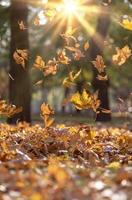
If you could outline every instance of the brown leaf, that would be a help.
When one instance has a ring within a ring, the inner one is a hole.
[[[19,49],[15,51],[13,55],[13,57],[15,61],[18,65],[22,65],[22,66],[25,70],[25,66],[27,59],[28,61],[28,52],[25,48],[24,50]]]
[[[98,71],[100,73],[104,72],[105,67],[106,67],[103,60],[102,56],[98,55],[97,56],[95,61],[92,61],[92,62],[94,66]]]

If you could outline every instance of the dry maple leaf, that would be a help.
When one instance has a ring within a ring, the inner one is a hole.
[[[62,50],[62,51],[58,53],[58,58],[57,59],[59,63],[68,65],[71,60],[66,56],[66,54],[65,50]]]
[[[70,100],[75,106],[76,108],[80,110],[85,109],[91,109],[89,108],[93,109],[93,111],[97,112],[95,111],[99,108],[100,104],[100,100],[98,100],[98,94],[97,92],[93,94],[90,94],[90,92],[88,92],[84,89],[81,95],[79,92],[78,92],[73,95],[72,96]]]
[[[69,77],[66,77],[63,81],[63,83],[62,83],[64,87],[70,88],[71,87],[77,85],[71,81],[70,81]]]
[[[47,104],[43,103],[41,106],[41,117],[42,117],[44,121],[45,127],[46,128],[50,127],[54,122],[54,119],[50,119],[50,115],[53,115],[54,114],[54,110]]]
[[[72,52],[73,52],[73,56],[76,61],[78,61],[82,58],[85,57],[85,56],[81,50],[75,47],[67,46],[65,46],[65,48]]]
[[[73,71],[70,72],[68,77],[67,77],[63,80],[63,84],[65,87],[69,87],[68,88],[76,85],[74,82],[79,76],[81,73],[81,68],[75,75]]]
[[[33,65],[34,67],[42,71],[43,71],[44,75],[47,76],[51,74],[54,75],[57,73],[57,61],[55,59],[51,60],[49,60],[47,64],[45,62],[42,58],[41,56],[37,56],[34,64]]]
[[[98,71],[100,73],[104,72],[105,67],[106,67],[103,60],[102,56],[98,55],[97,56],[95,61],[92,61],[92,62],[94,66]]]
[[[70,28],[64,33],[59,35],[65,40],[65,41],[67,45],[70,45],[71,42],[77,44],[77,39],[72,35],[76,32],[77,28],[74,29]]]
[[[35,62],[33,66],[36,68],[37,68],[41,70],[43,70],[45,67],[45,63],[41,56],[37,56]]]
[[[22,65],[22,66],[25,70],[25,64],[28,59],[28,50],[24,49],[25,50],[18,49],[14,52],[13,57],[16,63]]]
[[[69,77],[72,82],[76,80],[80,75],[82,71],[81,69],[76,73],[75,74],[72,70],[69,74]]]
[[[82,50],[77,49],[79,50],[75,50],[77,51],[72,55],[74,56],[74,60],[79,61],[80,59],[85,57],[85,55],[80,51]]]
[[[116,64],[120,66],[124,64],[126,61],[131,55],[131,50],[127,44],[126,46],[125,46],[121,49],[117,47],[116,50],[117,53],[114,55],[113,55],[112,59],[114,64]]]
[[[58,67],[57,62],[54,58],[54,60],[49,60],[47,64],[44,69],[44,73],[46,77],[47,76],[51,74],[54,75],[57,73],[57,65]]]
[[[18,108],[16,108],[16,106],[11,104],[7,104],[5,100],[1,100],[0,103],[0,115],[2,115],[8,117],[12,117],[12,116],[21,112],[22,112],[22,107]]]

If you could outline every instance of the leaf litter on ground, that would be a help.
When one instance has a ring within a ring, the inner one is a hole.
[[[17,126],[12,126],[5,124],[0,124],[0,199],[3,200],[9,199],[38,200],[60,200],[64,199],[68,200],[77,199],[85,200],[89,199],[93,200],[97,199],[106,200],[104,199],[116,200],[120,199],[125,200],[131,200],[132,194],[132,131],[125,128],[103,127],[91,127],[88,125],[84,125],[66,126],[62,124],[52,127],[43,128],[39,125],[30,126],[28,123],[18,123]],[[49,113],[43,113],[47,115],[51,113],[51,109],[48,109]],[[43,112],[43,107],[41,111]]]

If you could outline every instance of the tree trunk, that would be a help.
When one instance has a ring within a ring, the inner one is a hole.
[[[8,120],[9,123],[15,123],[18,121],[23,121],[30,122],[31,120],[30,111],[31,93],[30,86],[30,82],[28,66],[28,62],[26,62],[25,70],[23,69],[21,65],[16,64],[16,63],[13,58],[13,54],[16,50],[17,49],[25,49],[29,50],[28,31],[28,29],[22,30],[19,29],[18,21],[23,21],[27,29],[28,25],[28,10],[27,5],[25,1],[20,1],[12,0],[11,2],[10,19],[11,33],[10,54],[10,74],[13,78],[15,80],[10,79],[9,86],[9,101],[13,104],[17,106],[22,106],[23,110],[22,112],[9,119]]]
[[[103,56],[104,44],[108,31],[110,23],[110,16],[108,10],[108,8],[102,5],[101,8],[101,12],[98,21],[96,31],[96,33],[91,40],[90,45],[90,56],[91,60],[95,60],[98,54]],[[93,79],[92,84],[95,91],[99,91],[99,98],[101,102],[100,108],[103,108],[108,110],[110,109],[109,102],[108,92],[109,84],[109,80],[107,81],[101,81],[97,79],[98,71],[93,66]],[[96,121],[103,121],[101,122],[110,121],[111,119],[111,115],[112,114],[108,113],[99,112],[97,115]],[[105,72],[104,75],[106,75]]]

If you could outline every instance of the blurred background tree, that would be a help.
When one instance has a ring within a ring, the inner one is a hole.
[[[18,107],[22,107],[24,109],[20,113],[8,119],[9,124],[10,123],[15,123],[20,120],[21,121],[31,122],[30,108],[31,98],[30,80],[29,71],[28,61],[26,61],[25,68],[25,69],[16,63],[13,57],[14,52],[18,49],[23,50],[27,50],[29,53],[29,46],[28,25],[28,6],[26,2],[22,1],[11,0],[10,13],[10,27],[11,31],[10,50],[10,68],[9,73],[12,78],[9,79],[9,100],[10,102]],[[26,29],[24,30],[20,30],[19,25],[18,23],[22,23],[20,22],[24,22]]]

